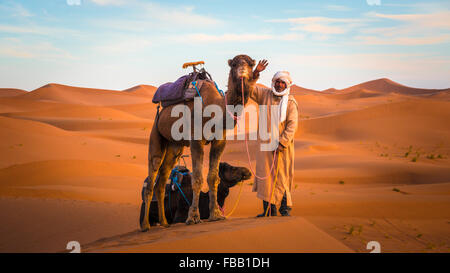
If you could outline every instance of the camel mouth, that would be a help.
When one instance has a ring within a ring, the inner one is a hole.
[[[245,180],[249,180],[252,176],[251,172],[249,171],[245,172],[244,175],[243,173],[241,178],[243,182],[244,179]]]
[[[242,69],[237,71],[237,76],[239,79],[244,78],[248,79],[249,77],[249,72],[246,70]]]

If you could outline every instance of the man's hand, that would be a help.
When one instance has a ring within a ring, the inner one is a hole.
[[[260,60],[257,65],[255,69],[254,73],[259,73],[263,71],[264,71],[268,64],[268,61],[264,59],[265,60]]]
[[[284,148],[285,150],[284,145],[283,147],[280,143],[277,148],[277,152],[279,153],[283,152]]]

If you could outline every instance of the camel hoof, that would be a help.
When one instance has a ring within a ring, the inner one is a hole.
[[[208,217],[208,221],[214,221],[225,220],[226,218],[227,217],[223,216],[219,210],[216,210],[215,213],[211,214],[209,218]]]
[[[167,223],[160,224],[160,226],[164,228],[168,228],[171,226]]]
[[[224,220],[227,218],[223,216],[219,216],[221,217],[210,217],[209,216],[208,221],[217,221]]]
[[[202,223],[198,209],[199,208],[193,209],[195,208],[190,208],[189,212],[188,217],[185,223],[188,225],[195,224],[197,224]]]
[[[199,219],[201,218],[193,218],[191,219],[187,219],[186,222],[187,225],[198,224],[203,222]]]
[[[145,225],[146,224],[141,224],[140,228],[141,232],[146,232],[150,230],[150,226],[149,224]]]
[[[188,217],[188,220],[187,218],[186,223],[187,225],[196,224],[202,223],[202,222],[199,215],[194,215],[190,217]]]

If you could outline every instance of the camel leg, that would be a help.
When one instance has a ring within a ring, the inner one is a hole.
[[[144,189],[143,200],[144,213],[140,220],[140,225],[141,231],[146,231],[150,229],[149,217],[150,203],[152,199],[153,195],[153,191],[157,174],[165,155],[167,143],[162,138],[158,131],[157,127],[155,126],[156,121],[151,132],[149,140],[148,161],[148,171],[147,184]]]
[[[165,155],[164,160],[159,170],[158,178],[156,184],[156,196],[158,203],[158,212],[160,225],[164,227],[168,227],[169,225],[166,218],[165,213],[164,203],[165,191],[165,187],[166,183],[177,160],[182,154],[183,150],[183,146],[170,143],[172,144],[168,144],[167,150]]]
[[[213,221],[221,220],[225,219],[218,207],[217,198],[217,188],[220,181],[218,176],[219,168],[219,162],[222,154],[226,145],[225,140],[216,140],[211,143],[209,166],[209,170],[207,180],[209,188],[209,200],[210,202],[209,207],[210,215],[208,220]]]
[[[192,203],[189,209],[188,217],[185,224],[194,224],[201,223],[199,209],[199,198],[201,187],[203,183],[203,177],[202,173],[203,165],[203,154],[204,156],[203,146],[202,142],[197,140],[191,140],[190,146],[192,163],[193,172],[192,179],[192,184],[193,196]]]

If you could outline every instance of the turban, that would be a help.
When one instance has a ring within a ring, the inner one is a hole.
[[[286,83],[288,89],[292,84],[292,79],[289,72],[287,71],[279,71],[273,76],[272,81],[272,86],[274,86],[275,82],[279,79]]]
[[[272,91],[274,95],[282,97],[279,105],[279,109],[280,110],[273,114],[275,114],[276,118],[280,123],[284,121],[285,121],[288,101],[288,97],[290,92],[290,87],[292,84],[292,79],[289,72],[287,71],[279,71],[273,76],[272,81]],[[278,79],[283,81],[286,85],[286,89],[282,90],[281,92],[277,92],[275,89],[275,83]]]

